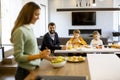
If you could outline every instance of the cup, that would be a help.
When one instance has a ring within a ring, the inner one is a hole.
[[[110,44],[108,47],[111,48]]]
[[[104,45],[104,48],[108,48],[108,45]]]

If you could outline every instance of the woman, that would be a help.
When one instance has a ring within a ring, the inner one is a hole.
[[[16,20],[13,28],[11,34],[11,42],[13,43],[14,47],[14,55],[15,59],[18,64],[17,70],[15,75],[15,79],[18,80],[24,80],[27,75],[32,71],[38,67],[39,67],[41,58],[44,58],[50,60],[53,58],[49,57],[50,51],[49,49],[43,50],[41,53],[38,48],[36,39],[33,32],[32,28],[35,23],[39,18],[40,11],[40,7],[35,3],[33,2],[29,2],[25,4],[21,10]]]

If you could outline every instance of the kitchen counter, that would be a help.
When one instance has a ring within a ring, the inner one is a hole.
[[[35,75],[44,76],[71,76],[76,77],[74,76],[78,77],[82,76],[80,77],[86,77],[86,80],[90,80],[90,76],[88,64],[87,58],[84,62],[75,63],[71,63],[67,62],[63,67],[59,68],[54,68],[50,65],[49,61],[43,60],[41,63],[41,64],[40,68],[36,69],[35,71]],[[29,77],[30,79],[31,75],[28,75],[25,80],[30,80]]]
[[[86,77],[86,80],[120,80],[120,75],[119,77],[120,71],[120,59],[114,54],[87,54],[87,57],[85,61],[80,63],[71,63],[67,62],[65,66],[60,68],[54,68],[50,65],[48,61],[44,60],[42,62],[40,68],[39,68],[34,71],[35,73],[33,74],[36,74],[40,76],[71,76],[76,77],[74,76],[79,77]],[[27,78],[30,78],[31,76],[32,75],[28,75]],[[60,80],[58,79],[52,79],[55,80]],[[29,80],[31,79],[27,79],[25,80]]]

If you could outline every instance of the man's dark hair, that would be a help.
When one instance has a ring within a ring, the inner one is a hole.
[[[52,22],[48,24],[48,28],[50,26],[55,26],[55,23]]]

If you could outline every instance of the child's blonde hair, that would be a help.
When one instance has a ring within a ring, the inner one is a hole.
[[[95,31],[91,34],[94,35],[99,35],[101,34],[97,31]]]
[[[77,29],[73,31],[73,33],[77,33],[80,34],[80,30]]]

